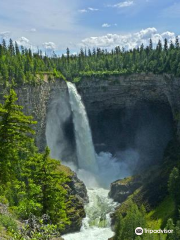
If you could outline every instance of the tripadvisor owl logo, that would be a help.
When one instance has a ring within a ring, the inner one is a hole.
[[[141,227],[137,227],[135,230],[136,235],[142,235],[143,233],[143,229]]]

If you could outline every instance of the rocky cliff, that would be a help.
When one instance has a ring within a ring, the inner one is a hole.
[[[77,86],[80,93],[86,106],[89,115],[96,115],[105,110],[127,109],[131,109],[138,104],[144,102],[153,102],[157,104],[169,106],[172,112],[173,117],[177,124],[177,131],[180,136],[180,121],[179,117],[180,109],[180,79],[175,78],[172,76],[166,74],[162,75],[146,74],[136,74],[125,76],[119,76],[112,77],[105,79],[85,79],[80,82]]]
[[[169,75],[139,74],[135,74],[127,76],[118,76],[99,79],[91,78],[93,79],[84,79],[77,84],[77,88],[85,104],[90,121],[91,126],[93,130],[93,135],[100,134],[95,132],[99,120],[100,123],[102,117],[110,115],[113,117],[113,112],[115,111],[127,109],[131,111],[134,108],[146,102],[155,104],[160,109],[166,109],[173,118],[173,123],[178,135],[180,136],[180,80]],[[63,98],[68,95],[67,87],[65,81],[58,79],[54,80],[56,81],[46,82],[38,86],[32,86],[26,85],[15,88],[19,98],[19,104],[24,105],[24,111],[28,114],[33,115],[38,122],[36,129],[37,134],[36,141],[38,146],[42,150],[46,144],[46,138],[45,133],[47,112],[52,100],[55,98],[59,97]],[[2,89],[1,94],[1,99],[4,92]],[[101,118],[98,117],[102,114]]]
[[[78,179],[76,173],[71,170],[67,167],[63,165],[61,165],[60,170],[64,172],[67,176],[69,180],[66,185],[67,191],[67,199],[69,203],[68,202],[67,209],[67,215],[70,221],[70,224],[65,226],[65,228],[62,233],[62,234],[79,231],[82,225],[82,221],[85,216],[86,216],[84,208],[84,204],[88,202],[88,197],[86,187],[82,181]],[[68,200],[71,199],[71,201]]]
[[[24,107],[23,111],[28,115],[32,115],[37,122],[37,125],[35,126],[36,134],[36,140],[37,146],[41,149],[39,150],[43,150],[46,145],[46,138],[45,134],[46,124],[46,120],[48,108],[48,106],[55,95],[60,94],[59,96],[64,97],[67,93],[67,87],[65,81],[60,79],[56,79],[55,81],[47,82],[49,81],[44,81],[44,83],[39,85],[34,86],[30,85],[25,85],[14,88],[18,96],[18,104],[22,105]],[[3,99],[3,95],[6,94],[6,89],[1,89],[0,94],[0,100],[2,103]]]

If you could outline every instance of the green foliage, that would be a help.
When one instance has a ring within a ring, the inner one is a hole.
[[[5,100],[4,104],[0,104],[0,197],[0,201],[4,203],[4,202],[8,201],[10,209],[14,211],[20,219],[27,219],[31,213],[39,217],[44,214],[48,214],[53,224],[57,224],[59,232],[69,221],[66,215],[66,211],[67,199],[66,201],[67,192],[65,188],[65,185],[68,180],[65,174],[60,169],[60,162],[50,158],[50,152],[48,148],[46,148],[45,153],[38,153],[38,151],[34,144],[33,133],[34,135],[34,130],[32,130],[31,125],[36,123],[31,116],[24,115],[22,111],[22,107],[15,104],[17,97],[16,93],[11,89],[9,95],[5,96]]]
[[[50,151],[47,147],[44,154],[37,153],[26,162],[22,171],[22,177],[24,178],[24,182],[20,184],[18,193],[19,203],[16,209],[19,216],[25,219],[32,213],[37,216],[41,216],[43,214],[48,214],[54,224],[55,222],[61,230],[68,221],[66,214],[66,209],[65,198],[67,193],[63,185],[67,182],[67,177],[63,172],[58,170],[58,166],[60,165],[59,161],[51,159],[49,156]]]
[[[4,227],[7,231],[13,231],[11,230],[16,231],[17,231],[17,224],[12,218],[12,217],[5,215],[0,214],[0,226]]]
[[[175,207],[174,201],[172,197],[173,196],[167,196],[156,208],[152,210],[147,214],[146,213],[147,225],[150,227],[156,229],[164,228],[168,219],[174,217]]]
[[[21,85],[27,83],[35,85],[41,83],[44,79],[43,75],[46,74],[49,76],[49,80],[56,78],[67,79],[72,81],[79,82],[83,77],[88,78],[94,77],[103,78],[108,76],[123,75],[135,73],[144,73],[151,72],[156,74],[160,74],[164,73],[173,74],[176,76],[180,76],[180,50],[178,38],[176,38],[175,44],[169,43],[166,38],[163,45],[160,40],[155,49],[151,39],[148,47],[143,46],[126,51],[118,46],[111,51],[104,50],[99,48],[87,51],[82,49],[80,51],[78,55],[71,55],[68,47],[65,55],[58,57],[54,54],[51,57],[43,56],[41,50],[37,53],[32,53],[30,49],[26,49],[22,46],[20,51],[17,43],[13,44],[12,40],[10,40],[8,47],[4,40],[0,47],[0,79],[3,79],[4,86],[8,87],[9,86]]]
[[[122,215],[119,215],[115,231],[115,236],[114,240],[122,240],[141,239],[145,239],[140,237],[138,239],[137,235],[135,233],[135,229],[138,227],[142,227],[143,229],[146,225],[145,212],[145,210],[143,206],[139,209],[136,204],[135,205],[132,201],[131,204],[129,208],[125,217],[123,219]]]
[[[166,227],[167,230],[173,230],[173,233],[171,234],[167,234],[167,236],[166,240],[179,240],[180,238],[180,221],[177,221],[177,222],[175,225],[172,219],[168,219]]]
[[[178,214],[178,210],[180,206],[180,193],[179,189],[180,183],[180,173],[178,168],[174,167],[169,177],[168,187],[169,191],[173,198],[176,206],[176,217]]]
[[[174,167],[169,177],[168,187],[169,191],[172,195],[175,199],[176,197],[177,191],[177,187],[180,185],[178,185],[180,181],[180,176],[178,168]]]
[[[22,154],[27,151],[27,145],[33,142],[33,140],[30,136],[30,134],[34,134],[34,132],[29,125],[37,123],[32,121],[32,117],[26,116],[22,113],[22,108],[14,103],[17,101],[17,96],[15,92],[11,88],[9,95],[5,96],[5,103],[0,105],[0,183],[3,184],[7,183],[9,180],[9,178],[13,178],[14,174],[15,174],[19,159],[19,154]]]
[[[49,223],[49,217],[44,215],[42,218],[38,218],[33,215],[31,215],[27,222],[25,226],[23,226],[21,230],[15,231],[12,228],[12,234],[13,240],[27,240],[31,239],[36,240],[49,240],[53,238],[53,237],[57,237],[59,236],[59,232],[57,230],[57,226]]]

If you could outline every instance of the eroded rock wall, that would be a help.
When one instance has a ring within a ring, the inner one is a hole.
[[[175,124],[178,135],[180,136],[180,79],[178,79],[166,74],[162,75],[146,74],[132,74],[134,75],[125,76],[105,77],[100,79],[96,78],[84,79],[77,84],[77,88],[82,97],[84,103],[86,107],[87,112],[90,119],[94,116],[96,116],[105,110],[110,111],[120,109],[131,109],[139,103],[146,102],[153,102],[157,104],[167,105],[170,106]],[[52,82],[45,82],[38,86],[33,86],[25,85],[15,89],[19,98],[18,103],[24,106],[24,112],[29,115],[33,115],[38,122],[37,126],[35,127],[37,132],[36,141],[38,146],[42,151],[46,144],[46,139],[45,134],[47,111],[54,96],[63,96],[63,94],[68,94],[67,86],[64,80],[57,79]],[[1,99],[5,91],[1,90]]]

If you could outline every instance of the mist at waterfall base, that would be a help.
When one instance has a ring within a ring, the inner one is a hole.
[[[129,149],[124,151],[120,151],[118,154],[118,158],[113,156],[111,153],[107,152],[100,152],[99,154],[95,154],[95,156],[98,166],[98,171],[94,172],[78,168],[79,167],[72,162],[61,162],[67,166],[69,166],[72,170],[76,172],[79,178],[85,183],[87,187],[91,188],[92,187],[102,187],[108,189],[109,189],[111,183],[117,180],[118,179],[122,179],[126,177],[131,175],[131,173],[135,168],[139,160],[139,153],[132,149]]]

